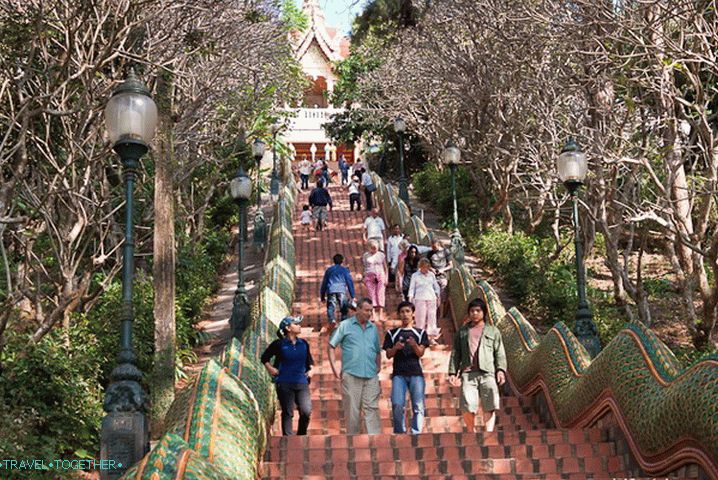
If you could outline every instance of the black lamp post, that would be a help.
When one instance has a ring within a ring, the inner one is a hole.
[[[458,221],[457,195],[456,188],[456,170],[461,161],[461,151],[453,142],[449,142],[442,153],[442,159],[444,164],[448,165],[451,171],[451,183],[453,202],[453,215],[454,231],[451,236],[451,244],[452,254],[457,263],[463,264],[465,259],[464,243],[459,230]]]
[[[601,351],[601,345],[597,333],[597,328],[592,318],[592,314],[586,298],[585,285],[585,271],[583,261],[583,254],[580,233],[580,228],[578,206],[578,190],[584,182],[588,169],[586,155],[581,151],[579,146],[573,138],[569,138],[557,160],[557,169],[560,178],[570,193],[573,205],[573,217],[574,227],[577,276],[578,302],[574,332],[576,336],[593,358]]]
[[[279,194],[279,181],[277,167],[276,144],[276,137],[282,126],[281,124],[275,122],[271,125],[270,130],[272,134],[272,143],[273,165],[271,176],[270,191],[271,195],[275,196]]]
[[[230,320],[230,327],[234,336],[238,338],[246,328],[249,322],[250,308],[249,302],[244,282],[244,238],[246,226],[246,211],[247,205],[252,195],[252,182],[249,176],[245,172],[241,165],[236,176],[230,183],[230,192],[233,199],[238,202],[240,208],[238,254],[238,281],[233,304],[232,314]]]
[[[256,164],[256,204],[258,208],[260,206],[261,198],[261,192],[259,187],[260,183],[260,167],[261,161],[264,155],[266,147],[264,142],[260,138],[256,138],[252,145],[252,151]]]
[[[400,172],[399,185],[399,196],[409,208],[410,206],[407,185],[407,179],[405,174],[404,161],[404,142],[403,136],[406,129],[406,123],[401,117],[397,117],[394,121],[394,128],[398,135],[399,147]]]
[[[100,471],[102,480],[119,478],[128,468],[139,461],[149,450],[149,424],[147,420],[147,397],[140,383],[143,375],[137,366],[137,359],[132,346],[132,326],[134,319],[132,299],[133,293],[134,253],[133,194],[140,159],[148,150],[148,145],[154,136],[158,117],[157,108],[146,86],[131,71],[124,82],[114,90],[104,112],[107,130],[115,152],[120,156],[124,172],[126,202],[125,215],[125,235],[123,257],[121,328],[120,348],[117,365],[111,373],[111,382],[106,391],[103,408],[107,414],[103,419],[101,427],[101,459],[114,461],[118,469]]]
[[[256,195],[256,211],[254,219],[253,232],[253,240],[256,247],[261,250],[263,249],[266,242],[267,227],[265,218],[261,208],[260,170],[261,159],[263,158],[265,151],[265,144],[261,139],[257,138],[253,143],[252,148],[253,155],[255,159],[257,172],[255,185]]]

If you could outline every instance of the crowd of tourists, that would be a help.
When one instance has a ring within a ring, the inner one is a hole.
[[[436,321],[447,312],[447,276],[453,265],[451,254],[439,238],[433,237],[430,247],[412,244],[399,225],[392,225],[388,231],[378,209],[373,206],[372,194],[376,189],[367,171],[361,166],[351,169],[342,157],[339,165],[342,186],[348,185],[350,210],[361,209],[360,193],[364,192],[365,204],[369,214],[363,223],[367,251],[361,256],[362,273],[360,277],[368,296],[358,299],[351,271],[344,264],[345,256],[336,252],[324,273],[318,299],[326,305],[329,363],[334,376],[341,382],[343,411],[347,434],[360,434],[362,414],[367,434],[377,434],[381,431],[379,410],[381,357],[382,351],[393,363],[391,395],[393,432],[406,433],[405,417],[407,392],[410,399],[411,423],[409,430],[412,434],[422,433],[425,415],[425,381],[421,360],[427,348],[435,346],[442,333]],[[463,419],[468,431],[475,431],[476,415],[481,415],[486,431],[493,432],[500,403],[499,387],[506,382],[506,359],[500,331],[491,324],[486,303],[478,297],[468,304],[465,322],[453,336],[452,349],[446,379],[449,384],[460,388],[460,401]],[[311,414],[310,382],[314,363],[309,343],[301,338],[301,316],[283,318],[277,333],[278,338],[263,353],[261,360],[274,380],[282,414],[282,435],[294,435],[293,422],[295,407],[299,412],[298,435],[307,435]],[[298,172],[304,189],[308,188],[309,175],[314,174],[317,182],[300,214],[300,225],[308,229],[311,222],[319,222],[318,230],[326,228],[327,208],[334,208],[327,186],[332,175],[317,162],[314,166],[305,159],[300,162]],[[388,329],[380,342],[380,330],[388,320],[386,311],[386,288],[393,288],[403,297],[396,307],[396,316],[402,326]],[[341,367],[336,358],[336,349],[341,349]]]

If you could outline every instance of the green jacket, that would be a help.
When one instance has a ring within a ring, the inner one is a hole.
[[[497,327],[486,323],[482,336],[479,348],[479,365],[480,369],[489,373],[495,373],[496,370],[507,371],[507,362],[501,334]],[[469,333],[470,325],[467,323],[460,328],[453,338],[453,347],[448,370],[449,375],[454,375],[459,374],[471,364],[471,354],[469,350]]]

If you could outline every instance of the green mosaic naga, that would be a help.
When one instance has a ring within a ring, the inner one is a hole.
[[[295,250],[292,228],[292,213],[295,199],[296,185],[290,175],[284,178],[285,187],[275,207],[270,233],[268,252],[259,294],[252,307],[252,323],[240,338],[231,340],[220,357],[209,361],[191,385],[179,392],[165,419],[166,433],[148,454],[122,476],[122,480],[255,480],[258,476],[259,461],[265,449],[269,430],[276,408],[276,397],[271,379],[260,361],[261,353],[273,339],[281,319],[289,313],[294,300],[295,280],[294,256]],[[291,168],[285,164],[282,172],[291,172]]]

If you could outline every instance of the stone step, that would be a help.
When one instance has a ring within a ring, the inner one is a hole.
[[[438,447],[450,445],[515,445],[522,444],[539,445],[544,444],[548,445],[564,443],[569,444],[595,444],[602,443],[602,432],[596,428],[589,429],[541,429],[515,432],[439,433],[425,433],[414,435],[405,435],[383,434],[378,435],[358,434],[353,435],[341,434],[322,434],[303,436],[284,436],[270,437],[270,448],[293,449],[342,448],[369,448]]]
[[[443,460],[504,458],[531,459],[577,457],[586,459],[594,457],[603,458],[615,455],[615,445],[608,442],[586,442],[572,443],[564,442],[552,444],[529,444],[525,443],[515,444],[491,444],[469,443],[456,446],[447,446],[422,445],[412,446],[402,445],[368,448],[341,447],[332,444],[332,440],[328,436],[323,445],[300,449],[289,447],[283,449],[275,436],[270,442],[271,447],[268,451],[265,460],[269,462],[285,461],[290,452],[304,452],[303,461],[322,459],[327,456],[332,460],[346,461],[350,459],[358,461],[368,456],[373,459],[387,458],[408,461],[445,459]],[[298,460],[301,455],[293,453]]]
[[[515,475],[556,474],[583,474],[585,478],[598,472],[606,472],[610,475],[620,475],[623,471],[620,462],[605,461],[597,457],[591,457],[587,459],[567,458],[526,459],[508,458],[483,459],[479,458],[464,459],[410,460],[380,460],[370,459],[366,460],[346,461],[318,457],[311,462],[271,462],[263,464],[263,470],[267,477],[287,477],[291,475],[324,475],[333,477],[340,476],[378,476],[382,477],[412,475],[428,476],[444,475],[509,474]]]

